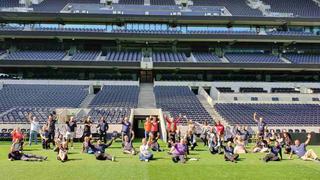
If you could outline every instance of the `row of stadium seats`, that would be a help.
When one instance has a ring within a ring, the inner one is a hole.
[[[139,91],[139,87],[137,86],[104,86],[95,97],[90,104],[91,107],[129,107],[133,108],[137,107],[138,101]]]
[[[147,29],[145,30],[139,29],[141,30],[135,29],[114,29],[110,31],[112,32],[110,33],[125,33],[148,34],[212,34],[245,35],[260,35],[259,33],[253,30],[231,30],[233,29],[227,30],[188,30],[184,31],[172,29],[164,30],[151,30]],[[38,31],[50,31],[71,32],[90,32],[109,33],[106,28],[74,27],[34,27],[36,28],[31,28],[31,30]],[[275,31],[266,32],[266,34],[260,34],[264,36],[266,35],[275,36],[317,36],[317,35],[311,32],[295,31],[279,31],[273,30]],[[2,26],[1,25],[0,30],[5,31],[20,31],[25,30],[23,25],[21,26],[11,26],[5,25],[7,26]]]
[[[97,57],[102,53],[99,51],[77,51],[71,56],[70,61],[97,61],[132,62],[140,62],[142,58],[142,52],[136,51],[109,51],[105,54],[105,58],[102,60]],[[239,53],[229,52],[225,52],[225,58],[231,63],[286,63],[281,60],[279,56],[274,55],[261,52],[255,52],[251,53],[245,52]],[[2,59],[7,60],[52,60],[57,61],[61,60],[65,57],[67,53],[63,51],[38,51],[27,50],[23,51],[15,51],[10,53]],[[170,52],[164,51],[160,52],[154,51],[152,54],[152,58],[153,62],[187,62],[187,55],[182,52]],[[282,56],[289,61],[294,64],[320,64],[320,54],[304,54],[290,53],[286,53]],[[216,55],[212,53],[208,52],[192,52],[196,62],[222,63],[221,59]],[[5,53],[5,50],[0,50],[0,55]]]
[[[273,13],[286,13],[293,14],[293,16],[316,17],[320,16],[320,7],[316,3],[311,0],[261,0],[266,5],[270,5],[271,9],[266,10]],[[221,7],[225,7],[232,15],[237,16],[263,16],[262,12],[256,9],[252,9],[247,5],[246,0],[193,0],[193,6],[202,6]],[[100,0],[58,0],[60,1],[52,0],[44,0],[39,4],[35,4],[31,5],[34,11],[39,12],[59,12],[69,3],[79,3],[96,4],[100,4]],[[150,6],[160,6],[175,7],[176,5],[175,0],[150,0]],[[19,4],[19,0],[0,0],[0,7],[22,7],[26,5]],[[119,0],[118,4],[121,6],[132,5],[137,5],[144,6],[144,0]]]
[[[182,118],[181,123],[187,123],[187,118],[200,123],[204,123],[204,121],[212,122],[212,118],[209,114],[204,108],[194,93],[186,86],[182,87],[174,86],[155,86],[154,91],[156,100],[156,104],[158,108],[162,108],[162,110],[170,112],[171,116],[176,117],[180,114],[183,116],[186,116],[186,118]]]
[[[12,108],[17,107],[78,107],[87,95],[88,93],[88,86],[58,85],[24,85],[20,84],[20,85],[14,84],[16,85],[4,85],[0,92],[0,97],[1,101],[0,105],[1,113]]]
[[[315,104],[253,104],[221,103],[217,103],[214,107],[219,114],[231,125],[241,124],[252,125],[256,124],[253,120],[253,113],[258,112],[260,116],[264,116],[264,121],[269,125],[275,125],[279,126],[284,125],[299,126],[308,125],[315,126],[320,124],[320,106]]]

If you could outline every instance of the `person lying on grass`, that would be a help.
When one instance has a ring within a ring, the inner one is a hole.
[[[105,150],[112,145],[112,144],[115,139],[114,137],[106,144],[104,143],[100,140],[97,141],[96,145],[91,145],[91,149],[92,149],[97,160],[106,160],[115,161],[115,156],[111,156],[111,155],[106,153]]]
[[[130,140],[129,136],[125,135],[124,137],[123,148],[123,153],[125,154],[129,154],[136,155],[136,151],[134,147],[133,146],[133,141],[135,136],[133,130],[132,133],[131,138]]]
[[[12,161],[16,160],[31,161],[40,161],[47,160],[47,157],[44,157],[31,154],[24,154],[21,149],[21,144],[17,138],[13,143],[10,149],[10,151],[8,155],[8,160]]]
[[[225,161],[230,161],[236,163],[237,163],[237,161],[239,157],[239,155],[234,153],[234,149],[232,145],[232,142],[230,141],[228,141],[227,146],[224,147],[224,157]]]
[[[142,145],[140,146],[140,150],[139,157],[140,161],[144,161],[149,162],[149,159],[150,161],[153,157],[153,155],[149,150],[149,144],[146,139],[147,138],[143,138],[142,141]]]
[[[309,160],[317,162],[320,162],[319,158],[318,157],[314,151],[312,149],[306,150],[307,145],[310,143],[311,138],[311,134],[308,134],[307,136],[307,140],[303,143],[302,144],[299,140],[295,140],[294,145],[291,146],[291,152],[289,156],[290,159],[292,159],[293,152],[295,154],[301,159],[305,161]]]
[[[275,141],[274,144],[274,146],[270,146],[269,144],[268,148],[270,149],[270,153],[267,153],[263,159],[263,161],[267,162],[270,161],[278,161],[282,160],[282,151],[281,144],[277,141]]]

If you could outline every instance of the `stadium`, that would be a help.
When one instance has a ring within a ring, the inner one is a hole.
[[[320,61],[320,0],[0,0],[0,173],[3,179],[175,179],[318,179],[320,175]]]

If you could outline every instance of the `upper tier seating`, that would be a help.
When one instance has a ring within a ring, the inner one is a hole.
[[[80,61],[95,61],[98,56],[99,56],[100,52],[98,51],[80,51],[76,52],[72,57],[71,60]]]
[[[27,50],[25,51],[19,51],[11,52],[8,56],[3,59],[7,60],[62,60],[66,54],[65,52],[61,51],[32,51]]]
[[[288,59],[290,61],[295,64],[320,64],[320,54],[303,54],[291,53],[287,53],[289,54],[284,54],[284,57]]]
[[[234,89],[233,91],[230,87],[216,87],[217,90],[222,93],[234,93]]]
[[[262,13],[258,10],[252,9],[246,4],[246,0],[193,0],[194,6],[222,6],[226,7],[233,16],[262,16]]]
[[[19,4],[19,0],[0,0],[0,5],[1,9],[3,7],[21,7],[25,6],[23,4]]]
[[[139,5],[143,5],[144,4],[144,0],[119,0],[118,4],[119,3],[120,4],[124,4]]]
[[[44,0],[44,1],[37,5],[33,5],[32,8],[33,6],[34,11],[47,12],[59,12],[69,3],[88,3],[99,4],[100,2],[100,0]]]
[[[262,0],[264,3],[271,6],[271,12],[289,13],[293,13],[294,16],[302,16],[315,17],[319,17],[320,15],[320,7],[317,6],[316,3],[311,0]]]
[[[320,125],[320,106],[313,104],[246,104],[224,103],[217,103],[214,107],[221,116],[231,125],[241,124],[242,125],[254,125],[257,123],[253,121],[253,113],[257,112],[259,116],[262,116],[267,125],[286,126],[292,126],[315,125]]]
[[[108,52],[107,53],[105,59],[107,61],[124,62],[140,62],[142,58],[142,53],[138,51],[110,51]]]
[[[137,86],[120,86],[115,85],[111,86],[104,86],[101,90],[95,97],[90,104],[91,107],[128,107],[133,108],[137,107],[138,101],[139,91],[139,87]]]
[[[271,54],[261,53],[226,53],[225,56],[230,62],[231,63],[284,63],[280,58],[276,56]]]
[[[153,5],[176,5],[175,0],[150,0],[150,4]]]
[[[193,52],[193,56],[194,56],[197,62],[211,62],[220,63],[222,62],[220,58],[216,55],[212,53],[208,52]]]
[[[205,121],[212,122],[212,119],[208,112],[206,111],[196,96],[189,88],[185,86],[181,87],[177,86],[155,86],[154,91],[156,99],[156,103],[158,108],[162,108],[163,111],[167,111],[170,112],[171,116],[175,117],[179,116],[180,113],[188,119],[183,118],[181,123],[185,124],[187,119],[192,120],[197,122],[202,123]]]
[[[273,93],[300,93],[300,91],[296,90],[294,89],[296,88],[272,88],[271,91]]]
[[[245,87],[241,87],[239,91],[242,93],[267,93],[267,91],[262,88],[257,88]]]
[[[152,54],[152,58],[153,62],[183,62],[187,61],[187,57],[186,57],[185,53],[179,52],[153,52]]]

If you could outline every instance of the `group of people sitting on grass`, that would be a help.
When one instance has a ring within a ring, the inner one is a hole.
[[[220,121],[215,122],[211,127],[207,121],[202,124],[189,120],[184,116],[180,115],[175,118],[165,115],[168,147],[173,162],[179,162],[184,163],[188,160],[198,160],[195,158],[187,158],[191,151],[195,150],[198,145],[197,142],[198,137],[202,140],[203,144],[211,154],[224,154],[225,161],[235,162],[239,159],[239,155],[250,152],[255,153],[266,153],[262,159],[266,162],[271,161],[280,161],[282,158],[282,153],[289,154],[290,160],[295,153],[301,160],[310,160],[319,162],[317,155],[312,149],[308,150],[306,148],[311,139],[311,134],[307,134],[307,139],[303,144],[298,140],[293,141],[289,133],[285,132],[280,133],[276,133],[272,130],[268,131],[262,117],[258,117],[257,113],[254,113],[253,118],[258,124],[257,140],[252,149],[248,150],[248,143],[250,135],[247,127],[235,126],[230,136],[226,136],[225,132],[225,128]],[[55,137],[55,123],[58,121],[54,112],[49,115],[48,120],[41,128],[37,118],[31,114],[27,115],[31,125],[29,143],[30,146],[34,140],[37,145],[37,135],[40,133],[43,149],[51,149],[51,143],[54,150],[57,154],[57,160],[64,162],[68,160],[68,154],[69,146],[73,149],[73,140],[76,136],[77,123],[74,117],[70,117],[64,124],[65,132],[61,134],[59,130]],[[144,125],[145,133],[138,151],[134,148],[133,143],[135,136],[131,123],[127,117],[123,118],[121,134],[122,150],[124,154],[139,155],[139,160],[148,162],[154,158],[154,152],[163,152],[158,141],[160,138],[160,123],[157,117],[150,116],[146,118]],[[117,138],[117,133],[113,134],[111,139],[108,142],[107,133],[109,126],[105,119],[101,117],[97,125],[92,124],[91,117],[87,117],[84,121],[83,134],[81,138],[83,142],[82,149],[82,153],[93,154],[97,160],[106,160],[115,161],[115,157],[107,153],[106,149],[110,147]],[[31,154],[25,154],[23,151],[25,136],[17,126],[12,132],[12,144],[8,156],[8,160],[42,161],[48,158]],[[99,134],[99,139],[95,143],[91,131],[92,126],[96,126]],[[183,136],[179,124],[183,118],[187,120],[187,126]]]

